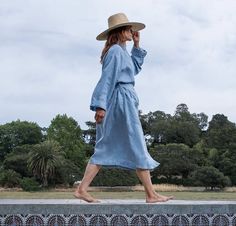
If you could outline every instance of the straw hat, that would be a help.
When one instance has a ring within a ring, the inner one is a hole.
[[[119,27],[126,26],[132,26],[132,30],[134,31],[138,31],[144,29],[145,27],[146,26],[142,23],[136,22],[129,22],[128,18],[127,17],[124,13],[118,13],[113,15],[108,18],[108,29],[107,29],[101,33],[95,38],[98,40],[106,40],[109,32],[114,29]]]

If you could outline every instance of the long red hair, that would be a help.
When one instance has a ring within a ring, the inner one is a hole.
[[[113,30],[109,32],[104,48],[103,48],[100,60],[101,64],[102,63],[104,56],[112,45],[117,44],[119,42],[124,42],[125,40],[125,35],[124,33],[126,29],[130,27],[131,26],[122,26],[124,27],[120,27]]]

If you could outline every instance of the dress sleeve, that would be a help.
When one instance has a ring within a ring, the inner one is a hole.
[[[105,56],[102,66],[102,73],[101,77],[96,86],[92,95],[90,107],[90,110],[94,111],[98,108],[102,108],[102,109],[106,110],[108,106],[107,106],[115,87],[119,73],[121,70],[121,53],[119,49],[121,47],[111,47],[108,51],[108,52]]]
[[[139,73],[140,72],[142,68],[141,67],[144,61],[144,57],[145,57],[147,53],[146,50],[145,50],[141,48],[137,48],[133,46],[132,50],[131,51],[131,57],[134,64],[135,72],[134,70],[135,74],[135,75]]]

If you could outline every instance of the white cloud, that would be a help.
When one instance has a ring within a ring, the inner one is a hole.
[[[42,126],[48,126],[52,118],[57,114],[66,113],[76,119],[83,128],[86,120],[93,120],[93,114],[89,109],[90,97],[100,75],[101,66],[99,62],[100,53],[104,43],[95,41],[96,35],[107,27],[107,17],[113,13],[125,12],[131,20],[144,22],[147,26],[141,34],[141,44],[148,52],[143,70],[136,80],[136,87],[140,100],[140,107],[144,112],[162,110],[168,113],[173,113],[177,105],[182,102],[187,104],[191,112],[205,112],[209,117],[217,113],[222,113],[228,116],[230,120],[236,122],[236,105],[232,99],[236,94],[236,80],[235,76],[236,66],[236,16],[235,12],[236,2],[232,0],[222,1],[218,0],[200,1],[189,0],[123,1],[94,0],[86,1],[63,0],[55,1],[38,0],[34,1],[15,0],[11,1],[0,1],[0,78],[0,124],[18,119],[36,121]]]

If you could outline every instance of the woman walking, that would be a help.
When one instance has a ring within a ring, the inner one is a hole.
[[[135,170],[145,189],[146,199],[146,203],[163,202],[168,201],[171,197],[163,196],[155,192],[150,177],[150,172],[160,164],[154,160],[150,155],[147,150],[138,112],[139,101],[134,88],[135,82],[134,76],[140,72],[146,54],[145,50],[139,47],[140,36],[139,31],[146,27],[143,23],[134,22],[130,22],[124,13],[119,13],[108,17],[108,28],[97,36],[97,40],[106,40],[105,46],[101,54],[102,74],[100,79],[93,93],[91,101],[90,109],[95,111],[96,129],[96,140],[95,151],[88,163],[82,180],[74,194],[75,197],[89,202],[98,202],[98,200],[91,196],[87,191],[90,184],[102,166],[107,167],[114,167]],[[134,44],[130,56],[126,49],[126,41],[133,41]]]

